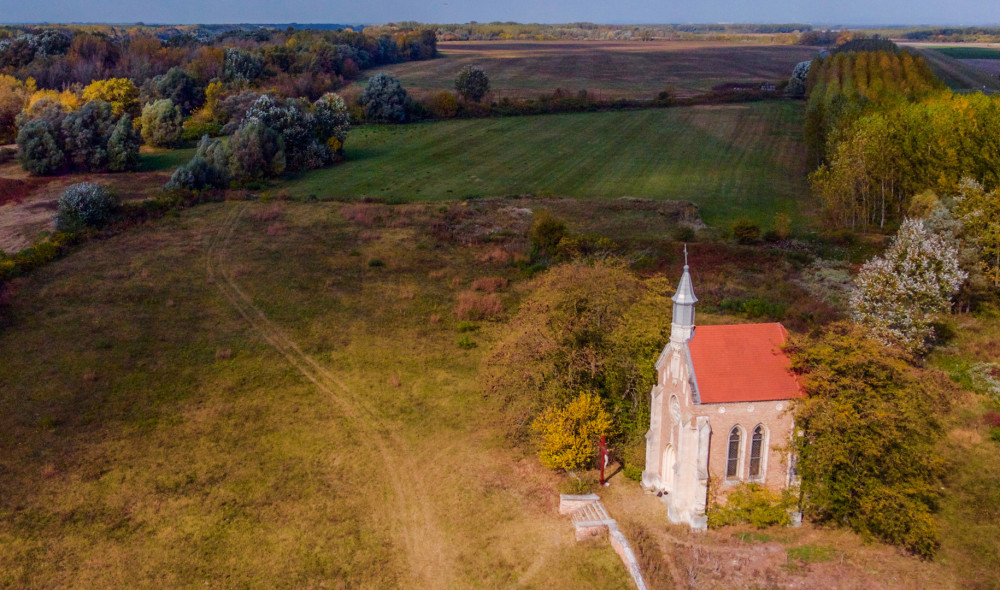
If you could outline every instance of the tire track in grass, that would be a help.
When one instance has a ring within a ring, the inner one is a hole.
[[[358,426],[363,441],[377,452],[383,463],[382,472],[392,486],[397,510],[389,518],[406,551],[410,580],[406,587],[443,588],[456,587],[454,576],[454,552],[438,525],[427,500],[425,484],[412,475],[415,471],[397,449],[405,448],[404,442],[377,413],[345,385],[343,381],[308,355],[279,327],[267,318],[235,281],[227,264],[226,250],[247,205],[240,205],[232,208],[216,234],[211,238],[206,258],[206,273],[209,280],[253,329],[294,368],[320,391],[326,395]]]

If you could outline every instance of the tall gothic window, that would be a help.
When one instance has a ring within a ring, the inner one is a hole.
[[[735,426],[731,431],[729,439],[726,478],[737,478],[739,471],[739,464],[741,440],[741,430],[739,426]]]
[[[754,430],[752,434],[750,453],[749,475],[751,479],[758,479],[761,475],[762,453],[764,434],[763,425],[758,425]]]

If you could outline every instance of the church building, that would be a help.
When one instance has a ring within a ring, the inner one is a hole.
[[[657,382],[651,392],[651,423],[646,438],[646,464],[641,483],[648,490],[659,492],[667,508],[670,522],[689,524],[694,530],[707,528],[705,512],[710,492],[721,501],[738,483],[754,482],[776,491],[790,486],[795,476],[789,452],[793,422],[789,409],[790,401],[805,395],[790,368],[791,362],[780,347],[786,343],[786,331],[780,323],[707,326],[695,326],[695,295],[685,253],[685,267],[673,300],[673,316],[670,340],[656,362]]]

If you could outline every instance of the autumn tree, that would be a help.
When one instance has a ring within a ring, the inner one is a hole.
[[[952,298],[968,275],[959,268],[957,248],[939,236],[929,231],[922,220],[907,219],[902,225],[884,254],[869,261],[860,269],[850,301],[855,320],[870,331],[873,337],[886,344],[898,345],[914,353],[924,352],[934,336],[932,322],[940,315],[950,311]]]
[[[935,447],[941,436],[941,426],[934,417],[935,398],[904,359],[904,353],[868,337],[866,329],[846,322],[828,325],[818,339],[794,341],[789,351],[807,397],[797,402],[794,411],[798,435],[794,440],[805,515],[820,522],[847,527],[863,535],[875,537],[904,547],[922,556],[932,556],[937,548],[937,529],[934,517],[944,467]]]
[[[9,143],[15,139],[17,133],[16,118],[21,111],[28,106],[30,98],[35,89],[34,80],[29,79],[27,82],[23,82],[12,76],[0,74],[0,144]]]
[[[654,363],[669,332],[669,319],[661,310],[669,309],[668,284],[662,279],[643,280],[633,275],[621,261],[604,260],[592,262],[577,261],[553,267],[538,279],[532,294],[524,301],[504,337],[485,358],[481,379],[485,394],[498,402],[502,409],[498,418],[512,437],[523,438],[534,418],[548,408],[563,407],[582,391],[599,394],[621,428],[622,439],[631,443],[639,440],[648,426],[648,393],[655,379]]]
[[[113,78],[105,80],[96,80],[84,88],[82,92],[82,97],[85,102],[102,101],[109,103],[117,116],[127,112],[133,119],[139,118],[141,111],[139,101],[139,90],[129,78]]]

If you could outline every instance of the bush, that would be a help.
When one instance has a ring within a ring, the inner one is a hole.
[[[477,66],[467,66],[460,71],[455,80],[455,86],[456,90],[465,101],[480,102],[489,90],[490,85],[488,76],[483,69]]]
[[[251,119],[238,129],[230,139],[229,146],[230,155],[229,170],[232,177],[242,182],[280,175],[285,169],[286,164],[285,151],[285,143],[279,134],[259,121]]]
[[[118,200],[103,187],[95,183],[85,182],[69,186],[59,200],[56,218],[56,229],[61,232],[74,232],[87,227],[100,227],[112,220],[119,206]]]
[[[732,230],[733,236],[739,244],[751,244],[757,241],[760,236],[760,228],[755,222],[747,218],[742,218],[733,223]]]
[[[539,439],[539,457],[543,464],[552,469],[569,470],[585,467],[592,465],[596,456],[595,450],[600,437],[611,435],[613,430],[612,418],[597,395],[582,393],[563,408],[549,408],[536,418],[531,427]]]
[[[465,291],[459,294],[458,301],[455,311],[457,317],[461,320],[474,320],[476,321],[493,319],[503,314],[503,305],[496,295],[490,293],[486,294],[479,294],[472,291]]]
[[[199,143],[194,157],[184,166],[178,168],[164,187],[169,190],[180,189],[198,191],[209,187],[222,188],[229,184],[229,165],[230,155],[227,145],[219,140],[212,140],[206,134]]]
[[[434,117],[442,119],[452,118],[456,116],[459,107],[458,102],[454,95],[446,91],[440,91],[427,100],[426,108]]]
[[[117,122],[108,140],[107,156],[108,160],[108,169],[115,172],[131,170],[138,168],[140,162],[139,155],[141,141],[138,131],[133,127],[131,116],[124,114]]]
[[[477,347],[477,343],[468,335],[463,335],[457,342],[458,347],[465,350],[469,350]]]
[[[739,485],[727,495],[725,505],[713,504],[707,512],[708,524],[711,528],[746,523],[759,528],[791,524],[788,510],[794,506],[794,497],[789,493],[781,494],[770,491],[759,484],[751,483]]]
[[[554,216],[548,210],[541,210],[536,215],[529,232],[529,238],[533,246],[541,250],[554,254],[559,243],[567,233],[567,229],[565,223]]]
[[[364,107],[366,120],[378,123],[401,123],[406,121],[406,111],[405,106],[407,94],[400,84],[399,80],[381,71],[372,77],[359,98],[359,104]]]
[[[174,147],[180,142],[183,130],[183,116],[181,110],[169,99],[161,99],[145,106],[142,110],[141,120],[142,136],[147,144],[158,147]]]
[[[17,143],[20,149],[19,159],[24,170],[32,174],[41,175],[52,174],[62,169],[65,164],[65,156],[57,141],[58,133],[46,119],[38,119],[28,123],[21,127],[17,136]]]

